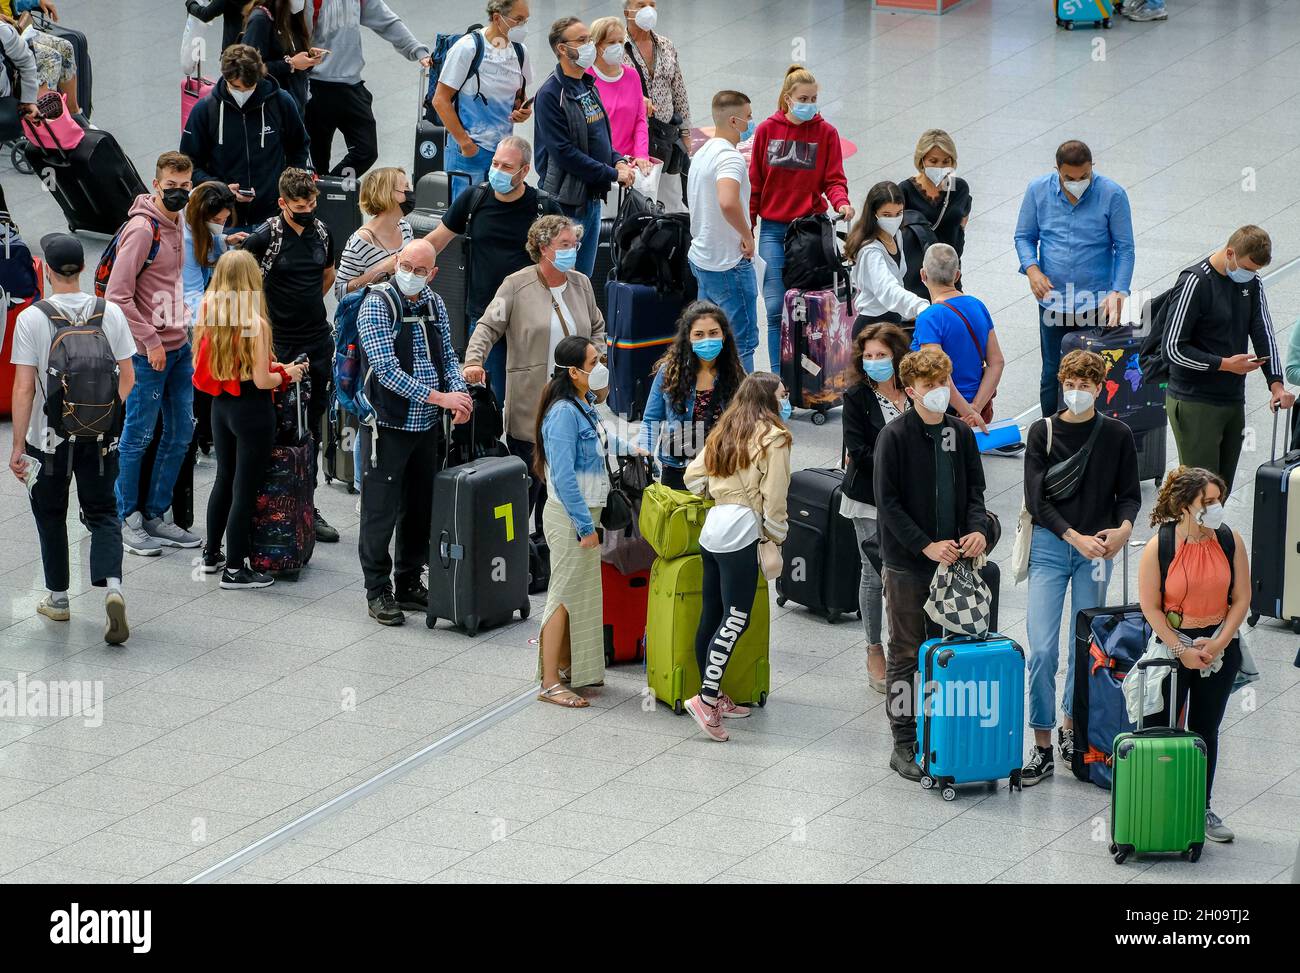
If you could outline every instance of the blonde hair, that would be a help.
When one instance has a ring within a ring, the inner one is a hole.
[[[944,129],[931,129],[925,131],[920,137],[917,143],[914,155],[914,165],[918,173],[924,171],[923,160],[930,151],[937,148],[952,158],[954,168],[958,158],[954,140]]]
[[[935,386],[945,383],[951,375],[952,371],[951,359],[943,352],[935,348],[923,347],[904,356],[898,368],[899,377],[904,387],[915,387],[918,381],[926,381]]]
[[[787,111],[786,101],[795,87],[801,84],[809,84],[817,87],[817,81],[811,72],[801,64],[792,64],[787,70],[783,80],[778,100],[777,111],[783,113]]]
[[[363,177],[360,184],[359,203],[361,210],[369,216],[376,216],[396,206],[394,197],[400,186],[407,181],[405,171],[399,167],[382,167],[368,171]]]
[[[194,339],[196,349],[207,343],[207,362],[210,375],[219,381],[252,380],[255,349],[259,346],[269,349],[271,345],[270,325],[262,314],[262,279],[257,259],[244,250],[229,250],[218,259],[209,287],[200,304]],[[265,334],[265,343],[258,342],[259,334]]]
[[[596,44],[599,51],[609,34],[616,30],[621,31],[626,39],[626,24],[623,18],[611,16],[599,17],[589,25],[589,33],[592,43]]]

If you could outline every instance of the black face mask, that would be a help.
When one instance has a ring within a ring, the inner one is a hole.
[[[178,212],[185,207],[190,195],[190,190],[182,188],[171,188],[163,191],[162,196],[163,207],[168,211],[174,213]]]
[[[399,205],[399,209],[403,216],[408,216],[416,209],[416,203],[413,192],[407,192],[404,199]]]
[[[298,226],[305,227],[309,225],[314,217],[316,211],[315,207],[307,211],[297,213],[285,207],[282,211],[284,218]]]

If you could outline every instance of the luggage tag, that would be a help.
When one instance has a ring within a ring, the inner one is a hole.
[[[803,354],[801,357],[801,365],[804,370],[815,377],[819,375],[823,368],[819,365],[807,355]],[[811,337],[821,337],[818,335]]]

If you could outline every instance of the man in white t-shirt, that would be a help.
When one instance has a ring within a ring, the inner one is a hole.
[[[530,12],[528,0],[487,0],[488,24],[482,29],[463,35],[446,53],[432,103],[447,132],[444,160],[445,171],[469,173],[473,185],[485,180],[498,142],[513,132],[513,125],[530,119],[533,108],[524,105],[524,94],[532,75],[523,41]],[[453,199],[467,187],[462,180],[453,180]]]
[[[749,217],[750,184],[746,162],[736,146],[752,136],[754,127],[749,97],[737,91],[722,90],[713,97],[712,112],[715,134],[692,157],[687,186],[687,200],[691,218],[692,243],[687,257],[699,284],[698,297],[722,307],[729,320],[745,371],[754,371],[754,352],[758,345],[757,282],[752,260],[756,246]]]
[[[82,243],[72,235],[55,233],[41,239],[49,297],[21,312],[16,319],[12,358],[16,368],[12,409],[14,436],[9,468],[27,488],[40,542],[47,594],[37,605],[37,612],[55,621],[69,620],[69,544],[66,524],[70,482],[75,474],[82,519],[90,533],[90,578],[93,586],[107,588],[105,642],[116,645],[126,641],[129,631],[121,586],[123,547],[114,491],[118,470],[117,438],[63,440],[50,426],[45,411],[48,364],[56,327],[41,304],[71,323],[90,323],[103,303],[98,322],[117,365],[117,416],[135,381],[132,360],[136,346],[122,308],[81,292],[79,284],[85,261]]]

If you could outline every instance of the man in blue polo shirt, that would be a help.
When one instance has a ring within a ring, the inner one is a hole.
[[[1028,277],[1032,293],[1040,306],[1040,340],[1042,360],[1040,403],[1044,417],[1058,412],[1057,378],[1063,337],[1070,328],[1118,325],[1134,270],[1134,238],[1129,201],[1125,190],[1111,179],[1095,173],[1090,148],[1079,140],[1065,141],[1056,151],[1056,171],[1033,180],[1025,192],[1014,237],[1021,272]]]

